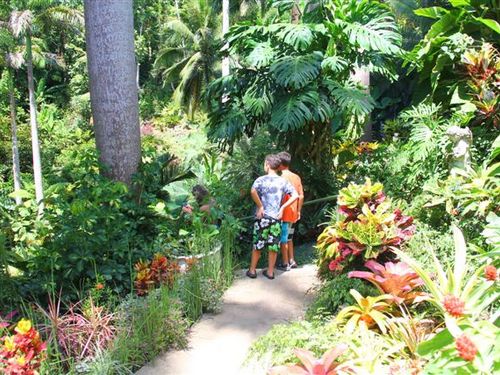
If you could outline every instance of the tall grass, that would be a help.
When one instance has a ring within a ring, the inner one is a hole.
[[[118,363],[127,364],[130,368],[135,370],[172,346],[182,346],[186,344],[186,331],[188,324],[182,316],[182,312],[178,301],[173,297],[172,293],[166,286],[162,286],[145,297],[130,296],[119,308],[119,320],[118,333],[111,351],[111,358]]]

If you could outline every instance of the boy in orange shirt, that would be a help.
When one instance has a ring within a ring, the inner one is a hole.
[[[280,246],[282,257],[282,263],[277,267],[288,272],[291,268],[297,268],[297,264],[294,259],[294,247],[293,243],[294,225],[300,219],[301,211],[304,200],[304,196],[301,178],[296,174],[290,171],[289,169],[291,162],[291,155],[287,152],[281,152],[276,155],[280,158],[281,162],[280,168],[281,176],[292,184],[299,196],[298,200],[286,208],[283,213],[282,220],[282,229],[280,242]]]

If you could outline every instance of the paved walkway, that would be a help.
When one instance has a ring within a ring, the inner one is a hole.
[[[253,280],[245,277],[241,271],[231,288],[225,293],[223,310],[220,314],[214,315],[207,314],[192,328],[189,339],[189,346],[187,350],[167,352],[137,372],[138,375],[193,375],[197,374],[218,375],[257,374],[256,370],[242,369],[242,364],[253,341],[268,331],[272,325],[301,317],[303,315],[305,304],[313,297],[309,291],[316,281],[316,268],[311,264],[285,273],[277,271],[275,280],[268,280],[259,272],[257,279]]]

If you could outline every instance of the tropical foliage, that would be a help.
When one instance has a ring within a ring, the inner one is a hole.
[[[233,27],[227,37],[229,55],[237,62],[231,75],[217,80],[211,84],[207,92],[209,100],[209,125],[211,138],[231,147],[243,134],[252,135],[258,127],[265,127],[279,139],[280,143],[288,146],[298,155],[305,155],[319,162],[330,146],[333,133],[342,127],[353,140],[357,138],[368,114],[375,106],[374,100],[350,77],[355,68],[376,72],[390,79],[396,78],[392,64],[400,52],[401,38],[389,9],[377,1],[365,1],[344,0],[321,3],[316,7],[305,6],[302,10],[303,17],[300,23],[275,22],[261,25],[243,24]],[[318,13],[324,21],[320,23],[314,20]]]
[[[325,228],[323,232],[318,238],[317,246],[320,257],[319,261],[321,270],[328,269],[333,272],[341,271],[348,264],[360,257],[366,260],[379,257],[383,253],[400,247],[413,235],[415,228],[412,217],[403,215],[400,209],[392,209],[392,203],[383,192],[383,185],[379,183],[372,184],[368,178],[364,185],[351,184],[339,192],[338,202],[340,218],[334,217],[331,224]]]

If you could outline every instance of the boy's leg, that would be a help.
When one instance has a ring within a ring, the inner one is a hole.
[[[255,220],[253,228],[253,247],[251,257],[251,262],[249,270],[251,274],[255,274],[257,265],[261,255],[261,251],[264,246],[264,242],[262,240],[263,233],[263,229],[261,224],[261,220]]]
[[[253,248],[251,258],[251,262],[250,269],[249,269],[252,274],[256,273],[256,268],[261,255],[261,251],[259,251]]]
[[[294,250],[293,237],[295,229],[293,224],[291,224],[289,228],[289,233],[287,245],[287,253],[290,265],[292,266],[292,265],[296,267],[296,263],[294,259]]]
[[[272,277],[274,274],[274,269],[278,253],[277,251],[268,250],[268,265],[267,274]]]
[[[281,226],[281,230],[280,247],[282,258],[282,262],[281,262],[283,266],[287,265],[289,263],[288,250],[288,235],[289,223],[287,222],[283,222]]]
[[[267,240],[266,241],[268,253],[268,264],[267,275],[272,277],[274,274],[274,269],[276,261],[280,247],[281,223],[278,221],[274,221],[276,222],[271,222],[269,227]]]

